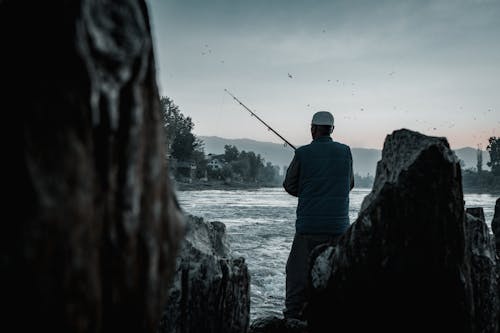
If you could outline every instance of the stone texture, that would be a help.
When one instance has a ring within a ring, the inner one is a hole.
[[[497,292],[499,300],[500,298],[500,199],[499,197],[496,201],[494,215],[493,219],[491,223],[491,228],[494,234],[496,245],[496,249],[497,255],[496,260],[497,270],[496,268],[497,274]],[[499,324],[498,322],[499,330],[500,332],[500,317],[499,319]]]
[[[10,197],[3,226],[1,244],[2,300],[6,303],[3,325],[17,331],[79,332],[108,332],[115,331],[152,332],[157,328],[175,266],[175,256],[182,233],[182,216],[171,188],[164,156],[165,152],[150,26],[145,2],[140,0],[14,1],[0,1],[0,39],[2,43],[1,73],[2,113],[10,134],[5,152],[9,160],[4,194]]]
[[[243,258],[233,258],[226,240],[225,225],[219,222],[206,222],[201,218],[190,216],[187,222],[187,233],[181,247],[177,262],[175,278],[169,292],[168,302],[162,317],[159,333],[185,333],[189,332],[220,333],[243,333],[247,331],[249,323],[250,297],[250,278],[247,267]]]
[[[496,271],[496,256],[495,241],[493,236],[490,232],[485,220],[483,208],[478,207],[466,209],[467,216],[466,223],[466,240],[467,248],[471,262],[471,279],[473,290],[475,315],[474,318],[475,331],[483,333],[496,333],[498,330],[500,307],[498,295]]]
[[[329,247],[317,256],[311,274],[311,285],[312,293],[307,312],[308,323],[312,332],[348,331],[413,332],[474,332],[474,304],[470,260],[465,243],[465,216],[460,167],[445,138],[429,137],[416,132],[402,129],[394,132],[386,138],[381,160],[377,166],[376,178],[373,190],[365,199],[357,219],[339,240],[336,247]]]
[[[274,316],[259,318],[253,321],[250,326],[249,333],[307,333],[308,331],[307,323],[296,319],[286,319]]]
[[[496,248],[498,256],[500,256],[500,199],[499,197],[496,201],[494,215],[491,225],[492,232],[494,233],[496,242]]]

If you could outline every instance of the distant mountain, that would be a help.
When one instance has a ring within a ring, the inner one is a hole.
[[[287,167],[293,157],[293,149],[280,144],[259,141],[248,139],[230,139],[213,136],[202,136],[198,137],[204,142],[205,153],[220,154],[224,153],[224,145],[233,145],[237,147],[239,151],[252,151],[262,156],[266,162],[270,162],[281,167]],[[354,172],[365,177],[368,174],[375,175],[376,166],[381,157],[381,150],[364,148],[355,148],[351,147],[353,158]],[[457,157],[463,161],[465,168],[476,168],[477,160],[476,153],[476,149],[468,147],[455,150]],[[487,152],[483,150],[483,170],[489,170],[485,163],[490,160]]]
[[[477,148],[465,147],[464,148],[456,149],[455,152],[458,158],[464,162],[464,168],[466,169],[470,168],[477,169]],[[490,169],[486,164],[490,161],[489,154],[487,151],[482,151],[483,165],[483,170],[490,170]]]
[[[381,158],[381,150],[374,149],[360,148],[355,148],[351,147],[351,151],[353,158],[353,162],[354,172],[362,176],[365,176],[369,174],[372,176],[375,176],[376,167],[377,163]]]
[[[262,156],[266,162],[270,162],[281,167],[288,166],[293,157],[293,149],[280,144],[257,141],[249,139],[229,139],[213,136],[201,136],[200,138],[204,143],[205,153],[223,154],[225,145],[233,145],[237,147],[239,151],[252,151]],[[352,148],[354,172],[364,176],[368,174],[374,175],[377,161],[381,158],[381,151],[376,149],[356,148]]]
[[[229,139],[213,136],[201,136],[200,138],[204,143],[205,153],[220,154],[224,153],[224,145],[231,145],[236,146],[239,151],[252,151],[262,156],[266,162],[270,162],[281,167],[289,164],[293,157],[293,149],[283,145],[267,142],[262,142],[249,139]]]

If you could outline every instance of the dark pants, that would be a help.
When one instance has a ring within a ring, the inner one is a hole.
[[[308,275],[310,264],[309,256],[312,250],[319,245],[329,243],[335,243],[339,235],[324,235],[302,234],[295,233],[293,242],[286,266],[286,294],[284,314],[285,318],[294,318],[301,319],[307,296]]]

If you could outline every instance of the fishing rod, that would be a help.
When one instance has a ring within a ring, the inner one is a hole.
[[[230,96],[248,111],[251,115],[255,117],[271,131],[275,134],[286,143],[284,144],[287,145],[296,150],[296,147],[293,145],[287,140],[266,123],[257,115],[232,94],[226,89],[224,89]]]

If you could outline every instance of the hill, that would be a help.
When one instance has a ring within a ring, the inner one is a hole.
[[[266,161],[281,167],[287,167],[293,157],[293,149],[280,144],[258,141],[250,139],[230,139],[213,136],[202,136],[198,137],[204,142],[205,153],[220,154],[224,152],[224,145],[234,145],[240,150],[251,151],[261,155]],[[351,147],[353,158],[354,172],[365,177],[368,174],[375,175],[376,165],[381,157],[381,150],[364,148],[357,148]],[[476,149],[469,147],[466,147],[455,150],[456,156],[464,162],[464,168],[476,168]],[[483,170],[489,170],[485,163],[490,160],[487,152],[483,150]]]
[[[471,168],[476,169],[477,167],[477,149],[469,147],[466,147],[454,150],[456,155],[460,159],[464,162],[464,169],[468,169]],[[490,161],[489,155],[487,151],[482,151],[483,163],[483,170],[490,170],[490,168],[485,164]]]
[[[205,153],[220,154],[224,153],[224,145],[232,145],[237,147],[239,151],[252,151],[262,156],[266,161],[281,167],[289,164],[293,156],[293,149],[279,144],[257,141],[249,139],[229,139],[213,136],[201,136],[200,138],[204,143]]]

